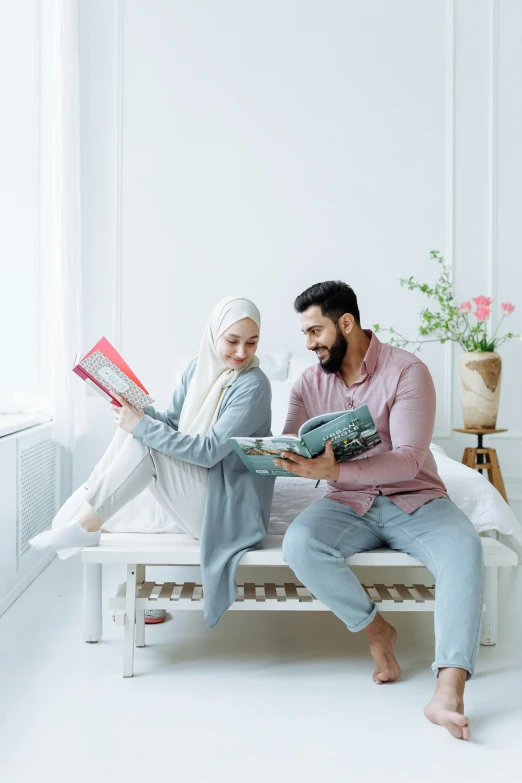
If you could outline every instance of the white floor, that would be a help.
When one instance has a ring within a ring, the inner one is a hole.
[[[135,678],[124,680],[121,675],[121,629],[114,626],[106,610],[103,641],[92,646],[81,641],[81,564],[76,560],[54,561],[0,620],[0,780],[4,783],[47,781],[57,783],[163,781],[249,783],[316,781],[399,781],[421,783],[433,781],[478,781],[519,777],[522,760],[522,667],[519,630],[513,631],[509,617],[501,621],[502,644],[481,650],[478,672],[468,687],[467,707],[474,741],[461,743],[427,722],[421,712],[435,685],[430,666],[433,640],[431,615],[392,615],[400,634],[398,653],[405,673],[398,684],[379,687],[371,683],[371,664],[362,635],[351,636],[332,614],[229,613],[211,633],[207,630],[199,613],[185,613],[147,630],[148,647],[135,651]],[[117,567],[106,570],[106,596],[123,575]]]

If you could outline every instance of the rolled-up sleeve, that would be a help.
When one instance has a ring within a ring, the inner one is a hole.
[[[390,434],[392,449],[386,453],[365,455],[358,459],[341,463],[338,483],[356,484],[374,486],[411,480],[417,475],[428,453],[434,427],[436,407],[436,397],[434,385],[428,367],[419,361],[404,370],[399,380],[396,396],[390,410]]]
[[[145,445],[180,460],[204,467],[211,468],[219,462],[233,450],[229,437],[249,437],[265,423],[270,415],[271,397],[270,385],[267,379],[261,378],[258,383],[237,384],[237,388],[233,387],[231,395],[221,416],[207,434],[193,436],[179,432],[164,422],[145,417],[140,422],[134,433],[134,437]]]

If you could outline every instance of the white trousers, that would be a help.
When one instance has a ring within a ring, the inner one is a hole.
[[[147,488],[180,528],[193,537],[200,540],[205,506],[208,469],[170,457],[146,446],[119,427],[108,448],[86,483],[87,491],[83,497],[92,507],[96,514],[105,522],[130,501]]]

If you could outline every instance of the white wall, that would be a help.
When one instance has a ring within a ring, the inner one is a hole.
[[[40,166],[39,131],[40,101],[39,60],[39,8],[36,0],[20,0],[15,3],[3,3],[0,12],[0,311],[0,394],[23,392],[34,395],[39,392],[39,171]]]
[[[436,272],[428,251],[439,248],[453,264],[457,292],[465,299],[483,293],[519,304],[509,328],[522,329],[518,182],[522,176],[522,112],[519,99],[522,55],[516,35],[522,24],[522,5],[515,0],[395,0],[351,1],[273,0],[269,2],[152,0],[82,1],[80,11],[82,92],[83,234],[86,348],[104,334],[116,343],[154,396],[162,403],[170,397],[177,360],[196,353],[204,318],[218,298],[237,291],[253,297],[264,314],[261,350],[305,350],[291,302],[305,287],[322,279],[341,278],[353,285],[359,299],[364,326],[377,322],[414,335],[422,301],[399,287],[398,278],[412,274],[430,281]],[[519,342],[502,348],[505,365],[499,424],[511,432],[495,440],[511,499],[522,510],[522,471],[519,460],[522,424],[517,383],[522,348]],[[422,353],[435,378],[439,398],[435,438],[457,459],[469,442],[451,431],[462,424],[455,369],[459,351],[437,345]],[[112,427],[106,406],[91,398],[93,428],[76,453],[74,483],[80,483],[104,447]]]

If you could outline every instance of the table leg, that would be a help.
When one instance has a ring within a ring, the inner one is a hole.
[[[484,569],[484,600],[486,607],[482,620],[481,640],[481,644],[487,646],[495,645],[497,640],[497,609],[498,605],[497,590],[497,566],[486,566]]]
[[[95,643],[99,641],[102,635],[102,565],[99,563],[84,563],[83,586],[83,626],[84,640],[89,643]]]
[[[135,640],[136,647],[145,647],[145,609],[136,609],[136,642]],[[143,584],[145,580],[145,565],[137,565],[137,585]]]
[[[463,464],[473,469],[475,468],[475,449],[470,447],[466,447],[463,454],[462,463]]]
[[[508,502],[507,496],[501,472],[500,470],[498,458],[495,449],[490,449],[488,455],[491,466],[491,482],[500,493],[506,502]]]
[[[127,565],[127,574],[125,604],[124,654],[123,655],[123,677],[133,677],[134,642],[135,638],[136,606],[136,587],[137,565],[133,564]]]

